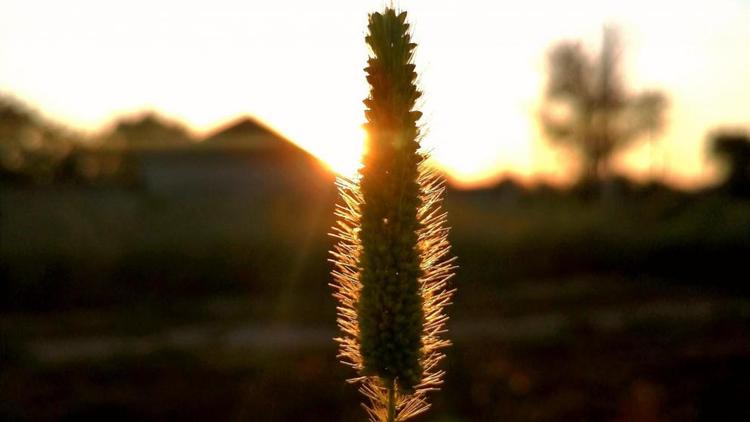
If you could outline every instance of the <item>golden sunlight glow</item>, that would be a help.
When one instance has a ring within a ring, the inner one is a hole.
[[[367,134],[363,127],[357,129],[346,134],[344,130],[340,135],[335,134],[331,134],[331,139],[338,140],[338,142],[325,142],[322,139],[315,144],[319,145],[327,145],[328,147],[317,152],[317,154],[332,170],[341,175],[350,177],[356,175],[357,171],[362,166],[362,158]]]
[[[0,15],[0,93],[12,94],[58,122],[89,133],[101,130],[120,114],[149,109],[180,120],[197,132],[209,132],[230,117],[248,113],[258,117],[343,174],[354,174],[362,152],[363,100],[368,90],[363,71],[368,54],[363,37],[368,12],[382,7],[382,0],[335,0],[322,4],[300,0],[258,1],[215,0],[210,6],[169,0],[157,3],[137,0],[119,6],[88,0],[59,1],[11,0]],[[456,19],[457,3],[413,0],[404,5],[414,22],[414,38],[419,46],[415,60],[424,94],[425,147],[454,182],[465,187],[488,185],[504,175],[561,183],[575,173],[575,159],[551,149],[535,127],[545,78],[545,52],[556,41],[576,39],[597,50],[603,24],[614,23],[623,29],[626,84],[634,90],[660,89],[671,97],[667,128],[661,137],[658,153],[630,153],[618,159],[618,168],[632,176],[659,174],[669,181],[689,188],[707,184],[715,175],[705,154],[706,133],[720,126],[746,126],[750,85],[745,81],[750,62],[745,46],[750,42],[750,2],[717,0],[709,5],[675,0],[622,2],[602,0],[503,2],[479,0],[465,6],[468,18]]]

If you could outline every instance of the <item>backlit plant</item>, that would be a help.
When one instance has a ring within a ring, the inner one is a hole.
[[[449,304],[453,291],[446,286],[455,268],[450,257],[445,214],[441,209],[443,181],[427,163],[427,154],[420,150],[419,112],[414,109],[421,94],[417,87],[413,57],[416,44],[412,43],[405,12],[398,13],[391,7],[382,12],[370,14],[366,41],[372,53],[365,71],[371,88],[368,98],[364,100],[368,142],[359,177],[338,179],[341,200],[336,211],[339,220],[333,231],[339,241],[332,251],[334,296],[339,300],[337,321],[343,335],[337,339],[341,361],[354,368],[359,375],[349,381],[360,384],[360,390],[370,401],[365,406],[372,422],[402,421],[428,410],[427,393],[441,386],[444,372],[437,367],[443,356],[442,349],[451,344],[443,336],[447,319],[444,308]]]

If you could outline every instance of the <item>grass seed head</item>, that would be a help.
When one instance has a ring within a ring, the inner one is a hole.
[[[412,61],[416,45],[412,42],[405,14],[388,7],[384,12],[370,14],[366,41],[372,53],[365,69],[371,88],[368,98],[364,100],[368,146],[359,176],[353,179],[339,178],[340,203],[336,211],[339,218],[333,234],[339,241],[332,251],[334,296],[339,300],[338,323],[343,335],[338,339],[342,361],[357,370],[359,376],[351,381],[361,383],[360,389],[370,400],[368,411],[373,421],[387,421],[389,387],[396,385],[395,402],[396,420],[403,420],[429,409],[425,394],[441,385],[443,372],[436,368],[449,342],[441,337],[447,317],[444,312],[453,292],[446,286],[455,269],[449,256],[445,213],[440,210],[443,182],[426,163],[426,154],[420,151],[418,121],[422,114],[414,108],[421,94],[417,88],[415,67]]]

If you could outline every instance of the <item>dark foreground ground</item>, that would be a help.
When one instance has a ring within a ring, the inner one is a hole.
[[[498,311],[497,316],[471,317],[466,309],[450,324],[455,344],[448,352],[445,390],[434,396],[435,408],[421,420],[454,421],[685,421],[700,420],[745,421],[750,417],[745,401],[750,391],[750,301],[717,295],[696,295],[688,289],[678,293],[651,284],[634,290],[634,280],[580,279],[551,284],[544,281],[507,290],[499,299],[499,306],[506,302],[540,310],[531,313]],[[0,378],[2,420],[170,420],[345,421],[364,420],[355,389],[342,381],[353,374],[336,362],[332,324],[322,321],[266,324],[246,317],[251,303],[243,298],[220,298],[206,302],[156,309],[118,308],[105,311],[65,312],[51,320],[42,316],[4,317],[2,330],[14,340]]]
[[[0,322],[0,420],[221,420],[244,421],[364,421],[356,388],[342,381],[353,374],[335,360],[334,300],[329,297],[326,229],[331,223],[328,202],[301,205],[281,198],[258,206],[235,201],[156,199],[131,192],[5,190],[2,206],[2,312]],[[750,203],[711,196],[698,198],[671,193],[591,203],[553,195],[495,194],[451,196],[449,201],[454,247],[462,265],[454,284],[458,289],[450,326],[454,346],[447,351],[445,389],[432,397],[434,408],[419,421],[750,421],[750,305],[746,259],[750,254]]]

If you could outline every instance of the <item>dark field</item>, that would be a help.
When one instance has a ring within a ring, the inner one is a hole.
[[[354,374],[335,361],[335,301],[330,297],[327,252],[333,241],[325,235],[332,222],[332,193],[238,196],[207,192],[167,197],[133,189],[65,187],[2,187],[1,217],[0,420],[175,420],[342,421],[365,420],[356,389],[342,380]],[[470,193],[449,191],[447,204],[455,254],[459,257],[455,303],[450,309],[452,346],[444,366],[448,372],[444,390],[433,396],[434,408],[419,421],[750,421],[750,411],[743,401],[750,392],[750,305],[747,260],[750,255],[750,202],[707,193],[695,194],[643,188],[593,200],[551,190],[528,191],[511,189]]]

